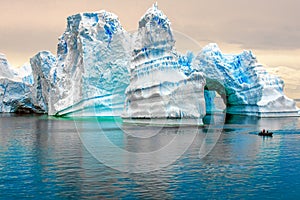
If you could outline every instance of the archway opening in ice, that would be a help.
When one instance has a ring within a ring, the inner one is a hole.
[[[208,114],[212,114],[218,112],[224,112],[227,106],[227,93],[223,85],[218,82],[219,81],[208,79],[206,79],[206,84],[204,88],[204,93],[206,108],[206,113]]]

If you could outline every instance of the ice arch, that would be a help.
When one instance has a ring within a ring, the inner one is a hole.
[[[269,74],[262,65],[258,63],[251,51],[245,51],[240,54],[223,54],[215,43],[205,46],[195,59],[194,64],[195,69],[204,73],[206,77],[206,88],[217,91],[224,99],[227,108],[226,111],[231,114],[239,114],[254,115],[262,117],[291,116],[298,116],[298,109],[294,100],[287,98],[283,92],[284,82],[276,76]]]

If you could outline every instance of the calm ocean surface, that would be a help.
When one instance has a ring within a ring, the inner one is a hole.
[[[0,199],[80,199],[89,198],[93,199],[108,198],[143,199],[279,199],[300,199],[300,118],[269,118],[261,119],[254,117],[230,116],[210,116],[205,119],[205,123],[215,124],[199,128],[186,126],[178,127],[136,126],[122,123],[121,118],[115,118],[57,119],[42,115],[22,115],[0,114]],[[272,138],[258,136],[257,132],[263,128],[275,131]]]

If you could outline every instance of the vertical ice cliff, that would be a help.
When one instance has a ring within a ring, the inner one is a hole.
[[[193,66],[195,69],[204,73],[206,77],[206,87],[219,93],[224,99],[227,105],[227,113],[253,115],[264,117],[289,116],[298,116],[298,109],[294,101],[285,96],[283,91],[284,83],[281,79],[273,75],[267,73],[264,67],[258,63],[251,51],[244,51],[243,53],[235,55],[222,53],[216,44],[210,44],[203,48],[196,58]]]
[[[205,114],[204,90],[205,80],[202,73],[190,71],[191,59],[191,55],[183,56],[178,54],[174,47],[175,43],[168,18],[157,8],[157,5],[153,5],[140,20],[138,31],[133,37],[133,46],[131,66],[131,73],[130,84],[126,90],[126,95],[125,106],[123,116],[125,118],[145,119],[149,118],[154,119],[164,118],[181,119],[196,119],[198,123],[202,124],[202,119]]]
[[[51,82],[50,75],[50,70],[55,66],[56,62],[56,58],[51,52],[47,51],[38,52],[35,56],[30,59],[31,66],[33,71],[33,75],[34,79],[32,87],[32,100],[34,105],[38,107],[46,113],[48,112],[48,106],[50,87],[51,85],[50,80]]]
[[[101,11],[96,13],[84,13],[71,16],[67,18],[67,29],[59,40],[57,55],[57,65],[52,69],[50,78],[52,83],[49,102],[49,115],[77,115],[94,116],[98,115],[105,116],[118,115],[122,110],[125,97],[125,90],[129,83],[129,55],[130,39],[129,35],[122,27],[116,15],[105,11]]]

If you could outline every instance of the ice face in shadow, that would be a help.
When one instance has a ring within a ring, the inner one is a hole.
[[[285,96],[283,92],[284,82],[279,78],[266,72],[265,68],[260,64],[257,61],[251,51],[244,51],[243,53],[235,55],[222,53],[216,44],[209,44],[198,54],[194,62],[193,66],[196,70],[204,73],[206,77],[206,86],[211,90],[216,90],[225,100],[227,107],[227,113],[236,114],[254,115],[262,117],[293,116],[298,116],[298,109],[294,101]]]
[[[99,115],[106,116],[118,115],[122,111],[125,97],[125,90],[129,83],[129,60],[130,36],[122,27],[116,15],[105,11],[101,11],[96,13],[84,13],[75,15],[68,17],[67,28],[65,32],[59,40],[57,55],[57,64],[51,71],[51,78],[52,85],[50,93],[49,106],[49,115],[95,116]]]
[[[33,104],[39,107],[46,113],[48,112],[48,105],[50,88],[51,84],[50,73],[51,69],[56,65],[56,58],[51,52],[45,51],[41,51],[43,52],[40,52],[30,59],[31,66],[32,66],[34,81],[32,88]]]
[[[192,71],[190,68],[191,62],[191,54],[184,56],[178,54],[174,48],[175,43],[168,19],[155,5],[146,12],[146,14],[140,19],[138,32],[133,37],[133,46],[131,66],[131,73],[130,84],[126,90],[126,94],[125,107],[123,115],[124,118],[132,118],[143,119],[152,118],[171,118],[178,119],[187,118],[198,119],[202,124],[202,118],[205,114],[204,90],[205,80],[202,73]]]

